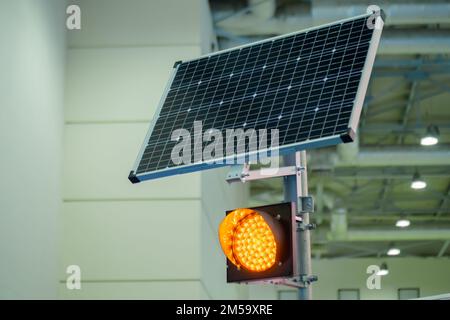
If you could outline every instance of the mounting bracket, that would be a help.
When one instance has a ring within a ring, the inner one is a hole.
[[[250,181],[279,177],[284,177],[285,201],[294,202],[296,206],[295,219],[297,223],[297,243],[295,244],[297,253],[296,270],[295,277],[286,279],[266,280],[261,281],[264,283],[281,284],[299,289],[299,299],[311,299],[311,289],[310,284],[319,278],[314,275],[309,275],[311,272],[311,258],[310,231],[316,228],[315,224],[309,222],[309,213],[312,213],[314,209],[314,202],[312,197],[308,195],[306,161],[306,151],[301,151],[284,158],[286,166],[278,168],[262,168],[251,170],[249,163],[231,166],[226,178],[227,183],[234,183],[238,182],[243,183]]]
[[[250,164],[246,163],[242,165],[232,165],[226,177],[226,181],[229,183],[234,183],[239,182],[244,183],[250,181],[272,178],[290,176],[299,174],[305,168],[294,166],[287,166],[279,168],[263,168],[252,170],[250,170]]]

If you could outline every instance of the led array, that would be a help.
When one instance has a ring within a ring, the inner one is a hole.
[[[251,209],[238,209],[228,214],[219,227],[219,236],[221,245],[228,259],[235,265],[251,271],[261,272],[269,269],[276,263],[277,249],[277,243],[273,232],[270,227],[261,214]]]
[[[270,268],[275,264],[276,258],[276,243],[275,238],[269,226],[260,214],[254,213],[245,218],[236,228],[234,235],[233,248],[234,255],[239,264],[243,267],[251,271],[264,271]]]

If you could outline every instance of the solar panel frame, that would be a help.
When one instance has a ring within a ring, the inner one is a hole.
[[[193,59],[182,61],[177,61],[174,65],[154,116],[151,122],[144,141],[128,178],[132,183],[136,183],[147,180],[152,179],[179,174],[193,172],[225,166],[230,166],[226,162],[220,163],[200,162],[166,168],[149,172],[136,173],[145,151],[149,140],[159,117],[166,99],[171,88],[179,67],[183,63],[190,62],[240,49],[254,46],[268,42],[308,32],[362,18],[369,18],[372,14],[361,15],[322,25],[270,38],[236,47],[207,54]],[[277,150],[280,155],[288,154],[301,150],[324,147],[343,143],[352,142],[356,133],[361,112],[365,96],[382,31],[384,23],[384,14],[381,10],[381,14],[377,16],[377,27],[374,28],[365,60],[355,97],[346,134],[337,134],[305,141],[292,143],[287,145],[281,145],[276,148],[271,148],[257,151],[258,154]],[[238,160],[242,160],[246,155],[231,156]],[[231,157],[224,157],[213,160],[225,160]]]

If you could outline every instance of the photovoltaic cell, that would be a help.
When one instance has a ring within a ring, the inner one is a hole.
[[[381,31],[380,28],[369,27],[368,20],[374,17],[366,15],[313,29],[267,40],[254,44],[212,54],[198,59],[176,63],[173,74],[163,98],[158,112],[151,125],[144,144],[129,178],[133,182],[206,168],[202,162],[186,165],[176,165],[171,160],[171,151],[178,142],[171,140],[172,131],[182,128],[194,133],[194,121],[202,121],[203,131],[213,128],[222,131],[225,138],[225,129],[279,129],[280,154],[297,150],[352,141],[356,128]],[[206,145],[199,137],[194,137],[192,148],[197,144]]]

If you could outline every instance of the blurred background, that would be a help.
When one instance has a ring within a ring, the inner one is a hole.
[[[175,61],[185,59],[365,13],[368,2],[347,0],[210,0],[0,0],[0,171],[0,298],[93,299],[293,299],[297,293],[288,287],[226,284],[225,261],[217,237],[217,227],[227,209],[275,203],[283,200],[282,181],[277,179],[229,185],[225,181],[227,168],[173,177],[132,185],[127,178]],[[313,287],[314,299],[404,299],[450,293],[450,1],[377,1],[386,14],[387,19],[361,118],[357,142],[308,152],[310,193],[315,197],[316,207],[311,219],[319,226],[312,234],[313,271],[320,279]],[[369,290],[366,285],[368,265],[383,265],[389,273],[382,277],[380,290]],[[82,290],[68,290],[66,267],[81,266]],[[78,5],[81,10],[81,30],[67,30],[68,5]]]

